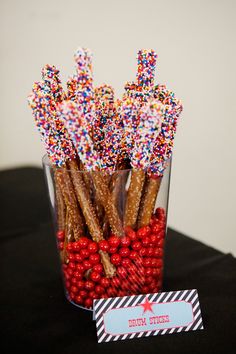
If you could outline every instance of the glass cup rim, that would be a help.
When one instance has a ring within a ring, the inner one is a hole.
[[[49,159],[47,154],[44,154],[42,158],[42,162],[43,166],[46,166],[50,168],[51,169],[53,169],[53,166]],[[87,173],[94,172],[92,173],[108,172],[108,171],[104,169],[99,171],[85,170],[81,170],[75,171],[78,173]],[[120,172],[120,173],[124,172],[128,172],[134,170],[131,168],[129,169],[118,169],[113,171],[109,171],[111,174],[116,172]],[[63,168],[63,169],[68,171],[69,172],[72,170],[68,168]]]
[[[47,154],[44,154],[42,158],[42,162],[43,166],[46,166],[50,168],[51,170],[53,167],[53,166],[49,159]],[[113,171],[109,171],[110,174],[117,172],[129,172],[135,169],[131,168],[129,169],[118,169]],[[104,170],[96,171],[92,171],[78,170],[77,173],[82,173],[99,172],[108,172],[107,170],[103,169]],[[171,165],[172,157],[171,157],[166,161],[168,166],[170,162]],[[68,169],[63,168],[64,170],[71,171],[71,169],[67,168]]]

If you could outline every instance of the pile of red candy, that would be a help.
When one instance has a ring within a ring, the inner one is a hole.
[[[158,208],[152,218],[149,226],[145,226],[135,231],[128,227],[125,231],[125,236],[121,238],[113,235],[108,238],[97,243],[86,237],[82,237],[77,241],[68,243],[66,248],[68,255],[68,263],[63,265],[64,280],[68,298],[75,303],[86,308],[92,308],[93,300],[95,299],[138,294],[152,293],[160,291],[162,284],[163,256],[163,251],[166,223],[165,211],[161,208]],[[105,277],[99,251],[100,250],[107,252],[110,256],[111,263],[115,264],[116,270],[116,275],[111,278]],[[64,245],[64,231],[58,231],[57,236],[59,249],[63,249]]]

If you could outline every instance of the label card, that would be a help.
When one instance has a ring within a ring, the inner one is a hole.
[[[168,334],[178,333],[184,331],[189,331],[203,329],[203,326],[200,307],[197,290],[187,290],[166,292],[150,294],[129,296],[94,300],[94,313],[96,322],[98,342],[105,342],[129,339]]]

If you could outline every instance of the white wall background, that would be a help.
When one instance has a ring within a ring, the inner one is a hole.
[[[236,183],[235,148],[236,110],[235,98],[236,94],[236,72],[235,68],[236,58],[235,36],[236,32],[236,0],[121,0],[117,1],[107,0],[94,1],[70,0],[0,0],[0,24],[1,56],[0,75],[1,79],[0,96],[1,137],[0,142],[0,169],[24,165],[40,165],[43,152],[26,100],[27,95],[31,89],[33,81],[39,80],[41,67],[47,63],[54,64],[60,68],[64,80],[73,70],[73,53],[77,46],[86,46],[94,51],[94,71],[96,84],[104,82],[111,83],[115,87],[117,94],[121,94],[124,82],[134,78],[136,69],[136,51],[141,48],[154,48],[159,54],[157,75],[159,82],[166,83],[184,103],[184,110],[177,134],[172,175],[169,220],[169,225],[180,231],[226,252],[236,252]]]

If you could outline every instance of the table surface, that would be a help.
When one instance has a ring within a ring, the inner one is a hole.
[[[20,168],[0,172],[1,218],[0,245],[1,255],[0,259],[2,279],[0,296],[1,318],[1,353],[13,353],[21,350],[25,353],[84,353],[118,353],[122,352],[145,353],[212,353],[236,353],[235,329],[236,319],[235,313],[236,277],[236,259],[230,254],[225,254],[170,229],[167,234],[164,285],[164,291],[197,288],[201,306],[205,330],[110,343],[97,344],[95,324],[92,320],[91,312],[81,310],[72,305],[65,299],[60,275],[59,262],[55,245],[46,188],[42,170],[37,168]]]

